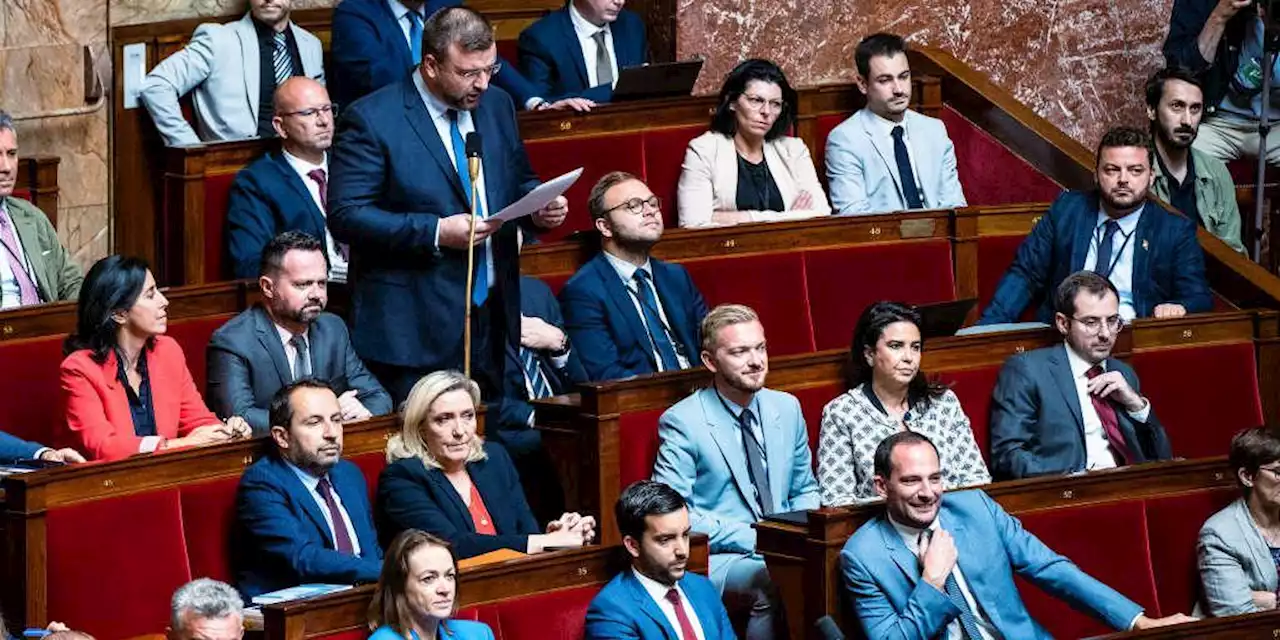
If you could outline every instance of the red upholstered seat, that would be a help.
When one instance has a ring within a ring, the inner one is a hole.
[[[579,640],[583,637],[586,612],[591,600],[600,590],[600,586],[585,586],[542,593],[499,603],[493,606],[498,610],[498,621],[494,634],[503,640]]]
[[[983,309],[992,299],[1000,280],[1013,262],[1017,251],[1026,237],[1019,235],[1005,235],[1003,236],[982,236],[977,239],[978,251],[977,278],[979,306]],[[1033,304],[1028,308],[1034,308]]]
[[[1146,515],[1150,532],[1149,545],[1161,615],[1170,615],[1176,613],[1190,613],[1199,595],[1200,581],[1197,564],[1196,547],[1200,528],[1209,517],[1240,495],[1233,489],[1221,489],[1146,500]]]
[[[213,332],[237,314],[220,314],[220,315],[196,318],[175,322],[169,325],[166,333],[182,346],[188,368],[199,391],[204,394],[207,373],[206,364],[206,348]]]
[[[239,478],[234,477],[180,487],[182,527],[187,550],[190,573],[194,578],[207,577],[230,583],[233,579],[230,556],[231,535],[236,518],[235,501]]]
[[[460,610],[454,617],[459,619],[472,620],[477,620],[488,625],[495,635],[495,640],[504,640],[501,628],[499,614],[499,609],[497,605],[491,604],[485,604],[468,607]]]
[[[1029,202],[1052,201],[1061,193],[1062,187],[1024,160],[1014,154],[990,134],[949,106],[942,109],[941,118],[954,145],[959,178],[968,204],[972,206],[985,206]]]
[[[546,283],[553,293],[558,296],[560,291],[563,287],[567,280],[571,278],[573,274],[570,273],[566,274],[537,276],[539,279]]]
[[[814,148],[810,149],[815,168],[824,187],[827,185],[827,176],[825,162],[825,155],[827,140],[831,132],[853,114],[851,112],[846,114],[828,114],[817,117],[814,121]]]
[[[665,409],[653,409],[644,411],[622,412],[618,419],[620,459],[619,470],[620,490],[633,482],[651,477],[659,444],[657,430],[658,421]]]
[[[226,246],[225,237],[230,188],[236,173],[207,176],[204,182],[205,195],[203,240],[204,244],[205,268],[204,278],[206,282],[217,282],[230,278],[230,267],[226,263]]]
[[[1000,367],[992,366],[946,372],[941,377],[941,381],[950,385],[960,402],[963,410],[970,421],[976,443],[985,461],[989,462],[989,416],[992,394]],[[928,356],[926,351],[925,355],[926,361]]]
[[[496,42],[498,55],[510,65],[514,65],[518,59],[518,43],[517,39],[509,37],[505,39],[498,39]],[[518,34],[503,34],[509,36]]]
[[[865,308],[876,301],[891,300],[914,304],[954,300],[955,294],[950,240],[942,238],[871,244],[804,252],[805,271],[816,349],[848,348],[856,322]]]
[[[677,188],[685,154],[689,141],[707,131],[707,125],[695,125],[689,126],[645,131],[643,141],[644,165],[644,178],[651,191],[663,200],[663,216],[667,227],[672,228],[678,226]]]
[[[746,304],[756,310],[766,330],[770,353],[776,355],[807,353],[815,351],[806,290],[804,261],[801,253],[777,253],[738,257],[725,257],[683,262],[709,307],[726,303]]]
[[[169,618],[168,604],[174,590],[191,580],[183,534],[179,496],[176,490],[161,490],[49,509],[46,518],[48,617],[105,640],[133,637],[164,630]]]
[[[371,504],[375,501],[376,489],[381,472],[386,466],[385,452],[378,451],[352,456],[343,456],[348,460],[356,464],[360,469],[365,480]]]
[[[0,371],[21,372],[21,375],[6,375],[6,393],[9,400],[0,403],[0,429],[21,438],[47,444],[53,443],[57,425],[62,417],[58,414],[59,382],[59,369],[62,358],[63,335],[30,339],[0,342]]]
[[[525,144],[533,169],[542,179],[548,180],[579,167],[585,168],[583,174],[566,195],[569,201],[569,215],[564,225],[539,236],[544,241],[559,240],[576,231],[585,231],[593,228],[587,206],[589,192],[599,178],[611,171],[620,170],[639,176],[644,176],[643,137],[641,133],[615,134],[558,140],[534,141]]]
[[[11,194],[13,197],[21,199],[31,201],[31,193],[29,189],[25,188],[19,189],[14,189]]]
[[[369,632],[362,629],[358,629],[328,634],[314,636],[314,638],[319,638],[325,640],[365,640],[370,636]]]
[[[1071,560],[1085,572],[1142,606],[1150,613],[1158,614],[1153,574],[1147,546],[1148,532],[1142,500],[1120,502],[1049,510],[1022,514],[1020,518],[1026,530],[1037,536],[1050,548]],[[1082,613],[1019,578],[1021,595],[1030,613],[1053,637],[1076,638],[1098,635],[1113,631],[1104,624]]]
[[[1195,458],[1228,454],[1231,436],[1239,430],[1259,425],[1263,423],[1253,343],[1232,344],[1176,348],[1136,353],[1131,362],[1140,379],[1142,389],[1165,428],[1175,456]]]
[[[802,412],[807,428],[807,434],[812,455],[811,463],[816,473],[816,462],[823,410],[826,404],[844,392],[844,384],[828,384],[790,391],[800,402]]]

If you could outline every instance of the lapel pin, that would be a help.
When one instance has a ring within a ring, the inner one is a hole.
[[[1144,251],[1150,250],[1149,249],[1149,242],[1146,238],[1142,242],[1142,247]]]

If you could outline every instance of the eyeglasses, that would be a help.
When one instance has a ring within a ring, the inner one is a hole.
[[[654,195],[646,199],[636,198],[632,198],[606,210],[602,213],[607,214],[617,209],[624,208],[632,215],[640,215],[644,213],[646,206],[656,213],[661,211],[661,201],[658,196]]]
[[[298,116],[306,118],[313,118],[322,113],[336,117],[338,111],[339,105],[335,103],[330,104],[281,114],[282,117],[294,116]]]
[[[1280,480],[1280,468],[1268,467],[1259,467],[1258,471],[1266,471],[1272,474],[1273,478]]]
[[[471,81],[477,80],[482,76],[486,76],[490,78],[497,75],[502,70],[502,65],[500,62],[487,67],[462,71],[450,67],[450,71],[456,75],[466,80]]]
[[[743,93],[742,97],[751,109],[767,113],[781,113],[785,107],[785,102],[781,100],[767,100],[759,96]]]
[[[1104,325],[1112,334],[1119,333],[1125,325],[1123,318],[1117,314],[1104,319],[1094,317],[1086,318],[1078,318],[1073,316],[1071,319],[1083,326],[1086,332],[1091,335],[1098,335]]]

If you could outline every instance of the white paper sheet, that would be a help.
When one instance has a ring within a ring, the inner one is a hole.
[[[510,221],[535,213],[546,206],[569,189],[583,173],[583,167],[579,168],[542,184],[520,199],[489,218]]]

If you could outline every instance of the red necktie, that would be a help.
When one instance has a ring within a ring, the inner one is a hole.
[[[697,640],[697,636],[692,624],[682,604],[682,600],[679,591],[673,587],[667,592],[665,597],[674,607],[677,618],[680,625],[680,636],[681,640]]]
[[[1099,417],[1108,441],[1120,465],[1128,465],[1132,458],[1119,427],[1117,415],[1113,406],[1106,399],[1090,394],[1091,401]],[[1102,374],[1103,370],[1100,365],[1095,365],[1086,372],[1087,378],[1092,379]]]
[[[319,168],[311,170],[307,175],[317,183],[321,207],[327,215],[327,177],[324,169]],[[338,243],[337,248],[339,253],[344,260],[349,260],[349,250],[347,244]]]
[[[342,514],[332,494],[332,486],[327,476],[320,479],[317,489],[325,503],[333,523],[335,549],[346,554],[354,555],[354,547],[352,543]]]

